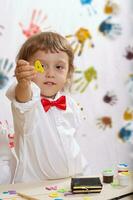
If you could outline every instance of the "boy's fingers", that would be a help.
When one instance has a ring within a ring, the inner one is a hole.
[[[19,73],[20,72],[16,72],[16,74],[15,74],[18,79],[21,78],[26,78],[28,76],[36,75],[36,72],[34,71],[30,72],[32,71],[26,71]]]
[[[28,77],[28,75],[25,77],[21,76],[23,77],[18,77],[17,80],[19,81],[24,80],[31,81],[32,80],[37,76],[33,74],[34,75],[29,75]]]
[[[24,79],[30,81],[28,80],[33,80],[31,79],[35,78],[36,74],[36,72],[33,65],[30,65],[30,63],[24,60],[18,60],[17,65],[15,69],[15,75],[18,81],[20,81]]]
[[[21,65],[28,65],[30,63],[28,61],[21,59],[17,61],[17,66],[19,67]]]
[[[36,70],[34,70],[34,66],[27,64],[29,65],[21,65],[15,68],[15,75],[20,74],[18,73],[29,72],[31,73],[31,72]]]
[[[30,71],[28,72],[34,71],[34,67],[30,65],[25,65],[17,67],[16,66],[15,72],[18,73],[25,72]]]

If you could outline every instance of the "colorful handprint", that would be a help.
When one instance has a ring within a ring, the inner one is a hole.
[[[11,71],[13,67],[13,63],[9,62],[9,59],[7,59],[9,58],[3,59],[4,58],[0,59],[0,89],[3,89],[7,84],[9,80],[9,74]]]
[[[90,16],[92,13],[96,14],[97,12],[93,5],[93,0],[80,0],[80,1],[82,5],[87,7],[89,14]]]
[[[121,128],[118,134],[118,137],[124,142],[126,142],[130,140],[133,135],[133,124],[131,123],[127,123],[126,125]]]
[[[117,3],[113,2],[113,0],[107,0],[104,8],[104,13],[108,15],[114,15],[118,14],[120,9]]]
[[[28,38],[35,34],[39,33],[43,30],[45,29],[49,29],[49,27],[43,28],[42,27],[47,19],[47,16],[42,13],[42,10],[33,10],[30,22],[28,27],[26,28],[24,28],[24,25],[20,22],[19,24],[21,28],[23,33],[26,37],[27,38]]]
[[[80,77],[76,78],[74,81],[74,86],[76,86],[75,90],[81,92],[79,93],[83,93],[86,89],[88,86],[92,81],[97,79],[97,73],[94,67],[92,66],[89,67],[89,68],[84,71],[81,70],[77,70],[76,68],[75,73],[76,74],[79,76],[80,74]]]
[[[103,100],[104,102],[108,104],[112,105],[116,104],[117,100],[118,100],[116,95],[112,92],[108,92],[104,95]]]
[[[108,18],[101,22],[101,24],[100,24],[98,29],[103,35],[112,39],[113,39],[117,36],[121,34],[122,30],[120,25],[115,23],[113,23],[110,21],[112,17],[110,15]]]
[[[89,44],[88,46],[92,48],[93,46],[94,48],[94,45],[91,40],[92,40],[92,37],[89,30],[85,28],[81,28],[73,35],[67,35],[66,38],[71,39],[73,40],[70,42],[70,43],[73,48],[75,53],[78,52],[78,56],[80,56],[82,53],[85,43],[89,40]]]
[[[126,59],[131,60],[133,59],[133,46],[128,46],[126,49],[126,56],[125,54]]]
[[[97,119],[97,126],[101,129],[105,130],[107,128],[112,128],[112,121],[111,117],[107,116],[103,116],[103,117]]]

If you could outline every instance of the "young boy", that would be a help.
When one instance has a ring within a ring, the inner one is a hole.
[[[40,181],[47,179],[58,179],[82,174],[86,166],[86,161],[81,152],[80,148],[75,139],[75,134],[80,124],[80,120],[78,108],[75,102],[65,90],[70,86],[74,69],[73,62],[73,52],[66,39],[57,33],[49,32],[43,32],[33,36],[24,43],[19,52],[17,58],[17,63],[15,71],[17,82],[8,90],[7,95],[12,102],[12,110],[14,122],[15,134],[15,147],[17,156],[19,160],[14,178],[14,182]],[[36,72],[34,67],[35,60],[39,60],[44,68],[44,73]]]

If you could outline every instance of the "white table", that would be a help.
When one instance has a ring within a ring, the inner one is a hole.
[[[49,194],[52,192],[56,192],[54,191],[50,191],[45,189],[46,186],[57,186],[57,188],[64,188],[69,190],[70,188],[70,179],[59,179],[61,180],[57,180],[51,181],[53,180],[40,182],[25,184],[19,184],[5,185],[1,185],[0,188],[0,192],[2,192],[10,190],[15,190],[18,192],[22,193],[35,197],[40,200],[50,200],[55,199],[58,197],[54,198],[49,197]],[[91,194],[93,193],[87,194],[83,194],[64,196],[64,194],[63,193],[59,193],[61,198],[64,200],[84,200],[84,197],[90,197],[90,200],[108,200],[112,198],[114,198],[118,196],[124,195],[128,193],[133,192],[133,177],[130,177],[129,185],[124,187],[114,187],[109,184],[103,184],[103,188],[101,192],[102,193]],[[9,197],[5,199],[8,200],[20,200],[24,198],[19,197],[13,198],[9,198]],[[133,200],[133,195],[121,199],[124,200]],[[0,198],[1,200],[1,195]]]

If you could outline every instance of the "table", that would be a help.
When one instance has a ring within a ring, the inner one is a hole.
[[[101,192],[102,193],[91,194],[93,193],[87,194],[75,194],[66,196],[65,197],[63,193],[57,193],[61,196],[54,198],[49,197],[49,194],[52,192],[56,192],[55,190],[50,191],[45,188],[47,186],[57,186],[58,189],[64,188],[70,190],[70,183],[71,179],[70,178],[66,179],[54,180],[45,181],[41,182],[29,183],[24,184],[24,183],[15,184],[7,185],[0,185],[0,199],[9,200],[23,200],[25,199],[20,197],[8,198],[10,197],[4,199],[1,195],[4,191],[15,190],[18,192],[35,197],[39,200],[61,199],[66,200],[85,200],[85,197],[90,197],[90,200],[108,200],[112,198],[114,198],[118,196],[124,195],[128,193],[133,193],[133,177],[130,177],[129,185],[124,187],[120,186],[114,187],[110,184],[103,184],[103,188]],[[133,194],[131,195],[121,199],[123,200],[133,200]]]

